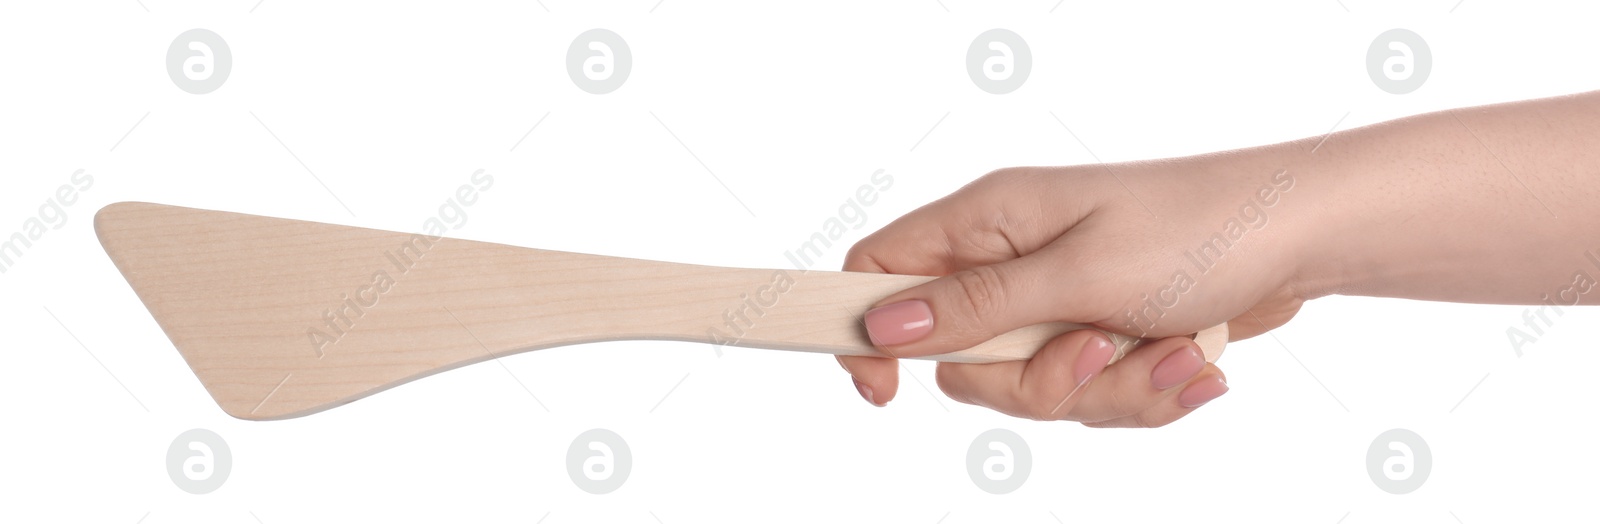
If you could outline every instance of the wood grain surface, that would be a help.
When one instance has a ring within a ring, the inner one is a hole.
[[[291,418],[331,408],[430,374],[510,354],[568,344],[627,339],[673,340],[846,355],[886,356],[871,346],[860,319],[867,308],[885,296],[926,281],[931,277],[780,269],[723,268],[543,250],[474,241],[126,201],[107,206],[96,215],[95,228],[105,250],[214,399],[230,415],[251,421]],[[1056,322],[1018,329],[966,350],[927,358],[940,361],[987,362],[1028,358],[1051,337],[1083,326]],[[1228,338],[1225,325],[1195,336],[1209,360],[1216,360]],[[1108,332],[1119,347],[1118,359],[1141,341]]]

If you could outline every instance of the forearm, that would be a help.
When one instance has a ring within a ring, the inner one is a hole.
[[[1297,285],[1307,297],[1341,294],[1503,304],[1562,303],[1600,304],[1600,292],[1588,288],[1600,274],[1600,92],[1433,113],[1334,134],[1304,161],[1302,203],[1311,206],[1296,213],[1301,265]]]

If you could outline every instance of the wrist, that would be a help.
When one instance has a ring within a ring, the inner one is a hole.
[[[1288,266],[1293,268],[1287,287],[1292,295],[1305,301],[1335,294],[1351,294],[1372,285],[1391,264],[1387,259],[1396,255],[1392,246],[1375,245],[1370,240],[1376,231],[1387,235],[1396,234],[1397,226],[1415,216],[1399,217],[1395,213],[1406,213],[1407,207],[1385,201],[1394,192],[1406,192],[1403,180],[1383,180],[1385,166],[1368,161],[1371,137],[1359,130],[1349,130],[1322,137],[1311,137],[1281,144],[1285,169],[1295,172],[1295,183],[1300,192],[1285,212],[1285,235],[1281,239]]]
[[[1358,194],[1344,187],[1358,183],[1345,168],[1347,156],[1327,150],[1329,145],[1320,136],[1248,149],[1223,156],[1219,160],[1229,163],[1226,170],[1239,174],[1241,186],[1249,190],[1243,206],[1257,208],[1262,217],[1257,250],[1261,257],[1258,274],[1274,283],[1275,294],[1307,300],[1338,293],[1362,281],[1361,265],[1350,258],[1359,237],[1346,233],[1350,215],[1360,211],[1347,209],[1361,202],[1346,195]],[[1240,208],[1242,214],[1253,212]]]

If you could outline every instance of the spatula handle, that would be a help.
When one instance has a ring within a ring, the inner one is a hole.
[[[653,284],[669,290],[680,290],[677,301],[663,305],[676,312],[652,315],[657,318],[679,317],[685,311],[699,311],[704,320],[653,326],[653,329],[676,331],[678,336],[663,337],[699,340],[718,345],[807,351],[860,356],[889,356],[871,345],[861,320],[866,310],[882,298],[933,279],[934,277],[821,271],[731,269],[673,265],[700,271],[664,271],[652,277]],[[1051,323],[1025,327],[1004,334],[969,349],[921,358],[939,361],[978,363],[1028,359],[1049,340],[1067,331],[1098,328],[1078,324]],[[1192,335],[1209,361],[1216,361],[1227,341],[1227,325],[1220,325]],[[1117,359],[1145,341],[1102,330],[1118,347]],[[682,293],[682,289],[698,288],[695,293]]]

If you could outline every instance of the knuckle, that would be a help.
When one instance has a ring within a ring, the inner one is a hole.
[[[863,246],[863,242],[859,241],[852,245],[846,250],[845,260],[847,262],[859,260],[866,255],[864,255],[865,248]]]
[[[1011,194],[1031,184],[1037,183],[1040,179],[1040,175],[1035,168],[1021,167],[1007,167],[994,170],[980,177],[972,182],[964,189],[976,194],[991,195]]]
[[[1018,404],[1024,407],[1027,418],[1035,420],[1060,420],[1072,418],[1072,413],[1076,408],[1076,401],[1072,401],[1075,385],[1065,381],[1049,381],[1048,385],[1031,388],[1018,392],[1023,397]]]
[[[1114,387],[1109,389],[1103,408],[1104,414],[1103,419],[1115,419],[1141,413],[1144,407],[1131,395],[1121,387]]]
[[[959,289],[965,305],[978,328],[982,328],[986,331],[989,324],[1000,312],[1007,297],[1005,286],[999,271],[990,266],[980,266],[955,273],[953,278]]]
[[[1146,411],[1123,417],[1094,421],[1086,421],[1080,422],[1083,426],[1091,428],[1128,428],[1149,429],[1163,427],[1177,420],[1169,414],[1162,414]]]
[[[850,247],[847,251],[845,256],[844,265],[848,270],[863,271],[872,270],[881,266],[873,255],[873,249],[870,237],[858,242]]]
[[[1157,428],[1166,425],[1169,421],[1162,417],[1155,417],[1148,411],[1144,411],[1135,414],[1129,417],[1132,426],[1138,428]]]
[[[1056,408],[1060,403],[1060,399],[1052,400],[1046,397],[1036,397],[1024,403],[1025,409],[1023,415],[1029,419],[1039,421],[1058,420],[1062,414]]]
[[[1020,167],[1004,167],[989,172],[978,179],[976,183],[983,186],[1008,185],[1017,181],[1027,176],[1027,170]]]

